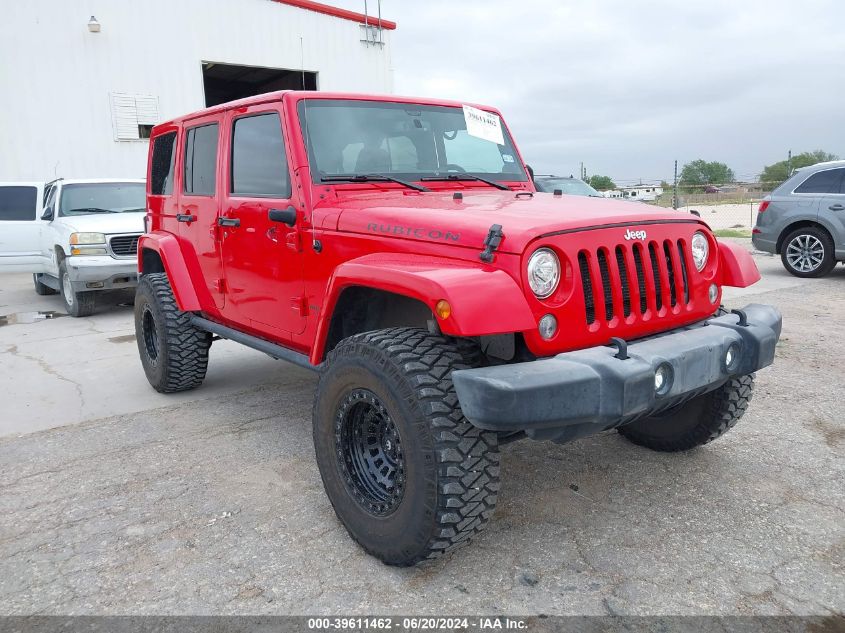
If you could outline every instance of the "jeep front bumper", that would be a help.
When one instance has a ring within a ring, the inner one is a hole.
[[[65,259],[69,279],[74,291],[105,290],[131,288],[137,286],[138,273],[136,259],[116,259],[110,256],[73,256]]]
[[[559,354],[555,357],[528,362],[454,371],[453,380],[463,413],[470,422],[479,428],[508,433],[522,431],[531,438],[565,442],[617,426],[660,411],[690,398],[716,389],[732,377],[751,373],[772,364],[783,321],[778,310],[768,305],[752,304],[742,309],[747,322],[734,313],[712,318],[701,324],[631,343],[627,348],[628,359],[621,360],[615,347],[597,347]]]

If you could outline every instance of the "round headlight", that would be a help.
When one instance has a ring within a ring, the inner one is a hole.
[[[709,243],[707,238],[703,232],[696,232],[693,236],[691,242],[691,249],[694,263],[698,271],[702,271],[707,262],[709,253]]]
[[[560,279],[560,264],[558,258],[554,252],[547,248],[540,248],[532,254],[528,262],[527,269],[529,285],[534,293],[538,298],[545,298],[551,295],[557,287]]]

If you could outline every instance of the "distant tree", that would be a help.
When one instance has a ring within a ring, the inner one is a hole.
[[[804,152],[793,156],[791,161],[784,160],[764,167],[759,181],[767,188],[774,188],[785,181],[791,174],[788,173],[788,169],[793,170],[797,168],[809,166],[821,162],[837,160],[839,156],[820,150],[816,150],[811,152]]]
[[[593,175],[586,179],[586,182],[595,189],[599,191],[604,191],[616,189],[616,185],[610,177],[599,175]]]
[[[700,159],[691,162],[684,165],[679,181],[680,185],[689,191],[701,191],[705,185],[717,185],[734,181],[734,173],[726,164],[715,161],[705,161]]]

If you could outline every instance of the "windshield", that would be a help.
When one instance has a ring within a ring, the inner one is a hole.
[[[536,177],[535,181],[535,185],[538,190],[544,192],[553,192],[558,189],[564,194],[571,195],[590,196],[601,197],[600,193],[592,187],[583,181],[573,178]]]
[[[145,183],[121,183],[101,183],[67,184],[62,187],[61,192],[60,215],[69,216],[100,213],[112,213],[145,211],[146,207],[145,190]]]
[[[479,131],[478,125],[471,124],[473,135],[468,132],[464,108],[369,101],[308,99],[299,102],[298,111],[307,147],[313,177],[316,183],[325,178],[359,175],[385,174],[406,180],[417,180],[428,177],[468,174],[499,181],[520,182],[527,180],[510,137],[495,114],[483,113],[494,123]],[[501,143],[480,137],[479,132],[500,137]]]

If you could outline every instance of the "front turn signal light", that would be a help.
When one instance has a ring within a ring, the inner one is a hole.
[[[435,311],[437,315],[440,319],[447,319],[451,314],[451,307],[448,301],[444,300],[439,300],[435,307]]]
[[[71,255],[76,256],[85,256],[106,255],[107,253],[106,248],[86,247],[77,247],[73,246],[75,247],[71,247]]]

